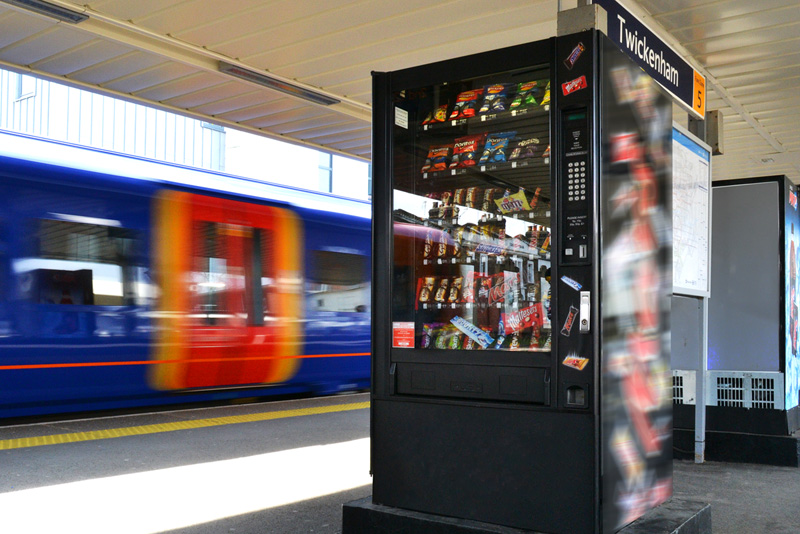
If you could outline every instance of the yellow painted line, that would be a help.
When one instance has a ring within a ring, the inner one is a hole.
[[[0,440],[0,450],[6,450],[60,444],[143,435],[167,432],[211,427],[231,424],[246,423],[329,413],[357,410],[369,408],[370,402],[365,402],[299,409],[268,412],[262,413],[165,423],[94,431],[59,434],[35,437]]]

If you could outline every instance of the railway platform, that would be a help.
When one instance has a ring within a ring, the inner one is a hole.
[[[342,504],[371,495],[369,471],[369,394],[351,394],[338,396],[23,425],[0,426],[0,531],[18,533],[91,533],[250,534],[340,533]],[[796,468],[711,462],[701,465],[675,460],[674,496],[711,504],[713,531],[725,534],[795,534],[800,531],[800,470]]]

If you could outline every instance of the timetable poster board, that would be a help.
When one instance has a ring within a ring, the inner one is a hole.
[[[672,158],[673,170],[673,292],[677,294],[700,297],[710,297],[711,205],[711,148],[681,126],[673,123],[673,154]]]

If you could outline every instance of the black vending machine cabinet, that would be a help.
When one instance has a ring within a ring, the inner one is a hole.
[[[670,207],[671,103],[650,78],[599,32],[589,31],[394,72],[374,74],[374,281],[372,423],[373,504],[539,531],[565,533],[613,532],[672,496],[671,381],[668,356],[671,274]]]

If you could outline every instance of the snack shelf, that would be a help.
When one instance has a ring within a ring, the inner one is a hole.
[[[524,121],[525,126],[543,126],[549,129],[550,109],[549,103],[544,105],[524,108],[495,113],[480,114],[474,117],[448,120],[419,125],[419,131],[424,132],[439,132],[443,130],[450,131],[457,129],[463,132],[480,129],[489,126],[502,128],[507,125],[515,124]]]
[[[444,180],[455,177],[471,177],[480,178],[486,181],[502,182],[512,186],[512,182],[508,181],[506,175],[511,178],[518,174],[523,174],[540,171],[541,176],[549,178],[549,157],[540,157],[535,157],[498,163],[483,164],[477,163],[472,166],[455,168],[432,172],[420,172],[422,181],[433,179]]]

